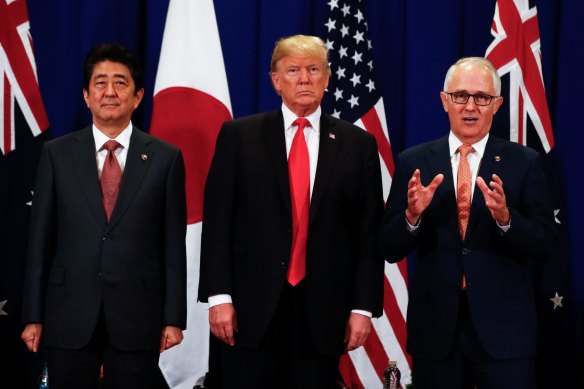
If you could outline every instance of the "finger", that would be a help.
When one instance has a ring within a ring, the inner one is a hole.
[[[429,189],[433,191],[435,191],[437,187],[441,184],[444,178],[444,175],[442,174],[437,174],[428,186]]]

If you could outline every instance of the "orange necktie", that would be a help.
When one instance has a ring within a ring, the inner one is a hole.
[[[114,140],[109,140],[103,145],[102,149],[108,150],[100,178],[100,185],[101,187],[103,204],[106,215],[106,220],[109,222],[110,217],[114,207],[118,194],[122,175],[122,171],[116,158],[114,152],[118,148],[123,146]]]
[[[474,151],[473,147],[469,145],[462,145],[457,149],[460,153],[460,157],[457,176],[457,208],[459,229],[461,237],[464,240],[470,212],[471,200],[472,177],[467,157],[468,154]]]
[[[463,144],[458,148],[458,152],[460,152],[460,157],[457,176],[457,210],[459,230],[462,240],[464,241],[470,213],[472,180],[471,172],[467,157],[468,154],[474,151],[472,146]],[[463,273],[462,280],[462,290],[466,289],[466,280]]]
[[[297,130],[292,142],[288,160],[289,179],[291,195],[292,215],[292,224],[293,230],[290,263],[287,276],[289,282],[293,287],[297,284],[305,277],[306,271],[306,250],[308,231],[309,210],[310,202],[310,179],[309,156],[308,149],[304,134],[304,128],[311,125],[306,118],[299,118],[292,124],[298,126]]]

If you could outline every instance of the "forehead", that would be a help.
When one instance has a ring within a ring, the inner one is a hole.
[[[99,77],[122,77],[126,78],[131,79],[131,74],[128,67],[124,64],[118,62],[114,62],[108,60],[99,62],[94,65],[92,74],[92,78]]]
[[[292,55],[286,55],[279,60],[276,67],[281,66],[285,68],[292,67],[314,66],[318,66],[320,67],[324,65],[322,58],[310,56]]]
[[[495,94],[493,76],[491,71],[487,68],[479,64],[470,63],[468,64],[462,64],[457,67],[449,83],[449,91],[464,91],[472,93],[482,92],[493,95]]]

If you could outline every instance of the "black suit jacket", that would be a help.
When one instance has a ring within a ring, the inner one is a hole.
[[[134,128],[132,133],[118,198],[109,223],[105,219],[100,190],[92,128],[87,128],[46,143],[41,154],[34,194],[27,269],[24,284],[23,323],[43,323],[43,338],[46,345],[73,349],[85,346],[91,338],[102,306],[111,341],[118,347],[127,350],[159,349],[162,325],[186,326],[186,208],[183,159],[180,150]]]
[[[255,347],[259,345],[274,314],[284,285],[290,257],[292,230],[291,206],[283,116],[281,110],[252,116],[225,123],[218,137],[215,154],[207,180],[205,191],[199,299],[207,302],[207,296],[226,293],[232,296],[239,326],[236,341],[241,347]],[[382,315],[383,283],[383,262],[376,249],[376,229],[382,213],[383,204],[379,157],[374,137],[349,123],[341,121],[323,113],[321,117],[320,141],[316,175],[311,199],[305,285],[308,325],[307,332],[319,351],[336,355],[342,351],[346,321],[352,309],[368,310],[375,316]]]
[[[539,154],[531,149],[490,135],[478,173],[488,185],[494,172],[502,179],[508,206],[511,212],[511,224],[507,233],[502,233],[486,206],[482,192],[475,186],[465,241],[460,238],[457,220],[456,199],[447,137],[406,150],[397,159],[395,174],[379,234],[379,242],[382,253],[389,262],[397,262],[417,248],[416,267],[409,282],[410,293],[407,320],[408,334],[407,351],[414,356],[439,359],[449,352],[456,331],[461,279],[464,271],[467,282],[467,291],[471,317],[482,344],[493,358],[530,357],[536,353],[536,315],[534,297],[534,272],[537,261],[546,259],[554,248],[558,237],[549,193]],[[444,180],[438,188],[428,209],[423,213],[417,233],[413,234],[406,229],[407,185],[416,168],[420,168],[422,185],[428,185],[434,176],[440,173],[444,174]]]

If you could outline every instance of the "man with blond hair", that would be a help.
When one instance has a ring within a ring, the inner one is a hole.
[[[297,35],[279,40],[273,52],[270,75],[275,90],[282,98],[281,109],[234,120],[225,124],[219,135],[205,190],[199,299],[209,302],[209,319],[212,333],[220,340],[221,384],[222,388],[334,388],[340,354],[363,345],[371,331],[371,318],[382,315],[383,283],[383,261],[377,253],[375,237],[383,206],[380,166],[376,143],[373,136],[353,125],[323,113],[320,106],[330,76],[327,47],[320,38]]]

